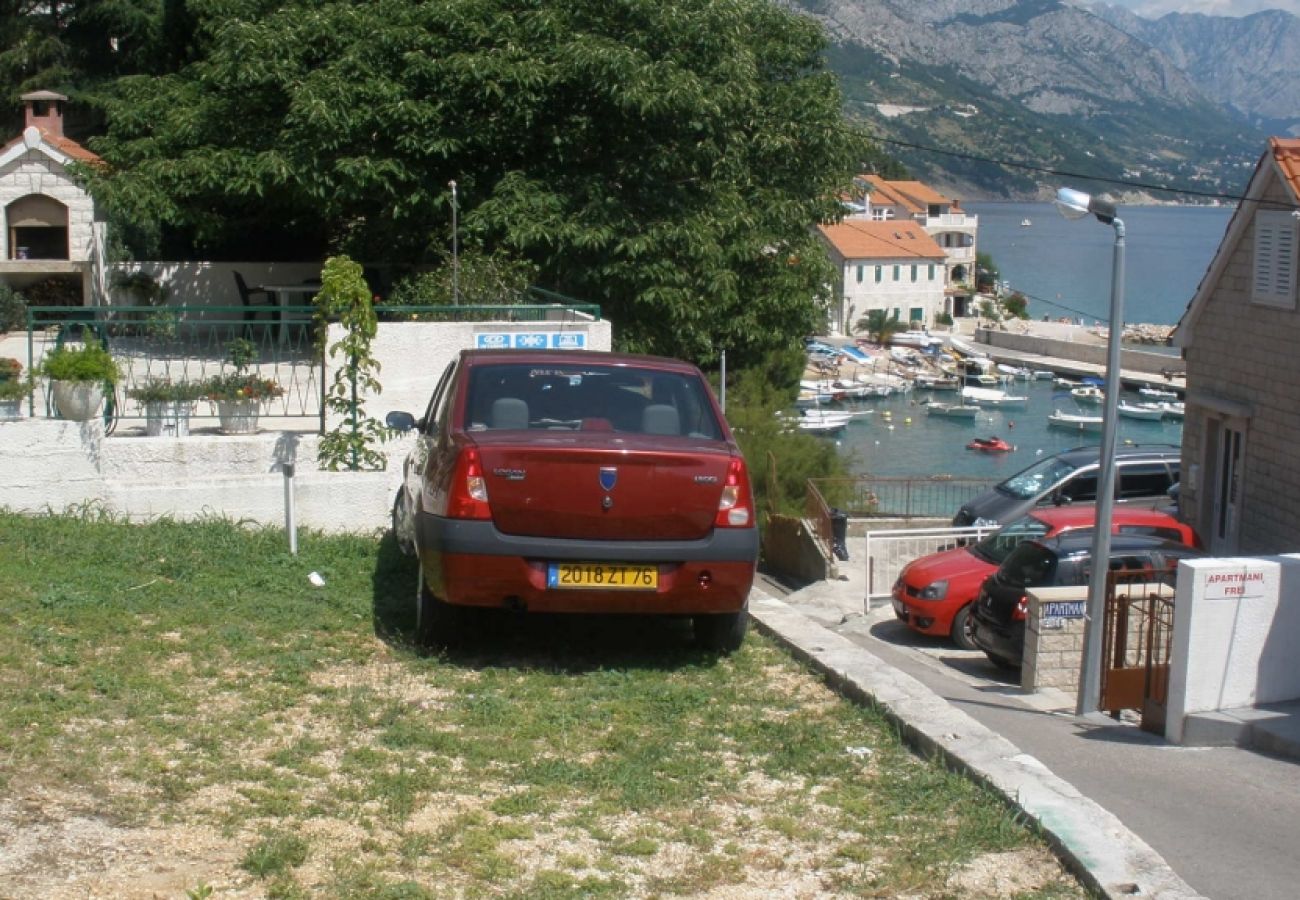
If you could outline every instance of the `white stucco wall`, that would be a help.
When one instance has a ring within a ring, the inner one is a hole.
[[[1226,558],[1190,560],[1179,563],[1166,728],[1167,739],[1180,743],[1187,714],[1242,707],[1300,698],[1300,662],[1294,649],[1300,645],[1300,557],[1285,556],[1261,558]]]
[[[321,277],[321,266],[317,263],[253,262],[173,262],[146,261],[114,265],[107,279],[106,289],[110,304],[131,305],[137,302],[130,294],[114,285],[118,276],[142,272],[147,273],[168,290],[167,304],[181,306],[241,306],[241,301],[234,278],[234,272],[239,272],[249,287],[265,284],[294,284]],[[263,303],[265,297],[257,297]]]
[[[69,260],[84,261],[91,259],[93,248],[94,205],[89,195],[69,179],[61,165],[41,150],[29,149],[0,169],[0,209],[5,209],[14,201],[30,194],[40,194],[55,199],[67,207],[68,216]],[[11,259],[8,228],[0,229],[0,259]]]
[[[908,322],[912,308],[924,309],[922,323],[927,327],[934,325],[934,316],[943,310],[944,294],[944,265],[942,260],[920,261],[911,258],[904,260],[845,260],[840,274],[841,302],[840,315],[847,318],[846,326],[850,331],[870,309],[883,309],[892,314],[893,309],[898,309],[900,321]],[[882,269],[880,282],[875,282],[875,269],[878,264]],[[911,268],[914,263],[917,267],[917,281],[911,281]],[[856,279],[859,264],[864,269],[861,283]],[[895,265],[899,271],[899,278],[894,278]]]

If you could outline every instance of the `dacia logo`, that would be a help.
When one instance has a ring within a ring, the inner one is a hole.
[[[493,474],[504,479],[512,481],[521,481],[525,479],[525,470],[513,468],[499,467],[493,469]]]
[[[599,474],[599,484],[604,491],[612,491],[617,483],[618,473],[617,468],[612,466],[600,467]]]

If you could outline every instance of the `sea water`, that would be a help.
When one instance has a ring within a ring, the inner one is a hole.
[[[919,402],[930,395],[938,403],[957,402],[958,394],[918,392],[862,402],[858,408],[873,411],[851,423],[842,433],[820,439],[835,441],[846,456],[852,473],[885,476],[924,476],[940,474],[1001,479],[1048,455],[1074,447],[1100,444],[1100,434],[1060,430],[1046,421],[1053,410],[1101,416],[1101,406],[1081,406],[1050,381],[1016,381],[1003,386],[1011,393],[1029,396],[1025,410],[982,409],[974,422],[928,416]],[[990,254],[1010,287],[1029,296],[1031,318],[1083,317],[1089,325],[1109,318],[1114,229],[1091,218],[1071,221],[1060,216],[1051,203],[966,203],[964,209],[979,216],[978,251]],[[1225,207],[1120,207],[1126,233],[1125,322],[1174,325],[1186,310],[1220,243],[1233,210]],[[1182,420],[1145,421],[1119,418],[1119,442],[1181,444]],[[1012,453],[991,454],[965,447],[974,437],[1000,436],[1017,447]],[[1126,392],[1120,397],[1137,403],[1146,398]]]

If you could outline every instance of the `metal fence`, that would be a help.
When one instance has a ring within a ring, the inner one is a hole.
[[[866,569],[866,593],[864,599],[864,611],[870,611],[873,600],[889,599],[892,587],[904,567],[917,558],[957,546],[961,542],[977,540],[996,530],[996,526],[972,526],[886,530],[869,530],[866,535],[865,565]]]
[[[108,349],[121,368],[122,378],[104,404],[107,429],[142,427],[146,415],[143,404],[131,397],[133,390],[152,380],[165,380],[173,384],[198,382],[231,371],[230,350],[234,340],[247,340],[254,347],[247,372],[275,381],[284,394],[264,401],[260,416],[277,420],[277,427],[313,431],[324,430],[325,361],[317,340],[313,306],[98,306],[28,307],[26,369],[34,373],[46,353],[60,345],[98,341]],[[560,322],[601,318],[599,305],[547,303],[491,306],[375,306],[379,321],[433,321]],[[27,404],[30,417],[53,417],[58,415],[40,379]],[[202,400],[194,413],[197,420],[216,415]]]

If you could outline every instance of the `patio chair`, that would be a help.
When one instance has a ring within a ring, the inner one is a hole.
[[[272,325],[273,332],[278,335],[280,324],[280,311],[277,299],[267,290],[250,288],[240,272],[232,270],[243,309],[244,330],[247,335],[252,331],[250,323],[255,322],[259,315],[265,314]],[[257,295],[263,297],[261,301],[254,300]]]

